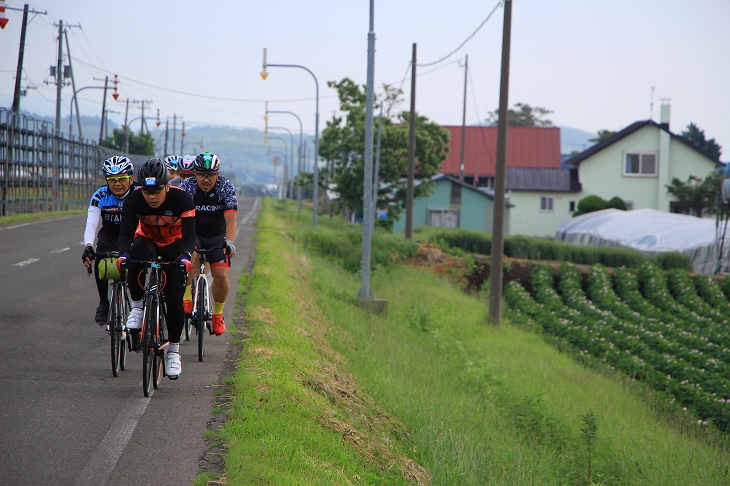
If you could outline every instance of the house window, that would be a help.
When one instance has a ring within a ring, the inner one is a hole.
[[[656,153],[627,152],[625,155],[624,176],[638,176],[651,177],[657,175],[657,157]]]
[[[576,211],[576,202],[574,201],[570,201],[569,204],[569,212],[572,213]]]
[[[544,196],[540,198],[540,211],[543,212],[552,212],[554,209],[554,198],[549,196]]]
[[[451,185],[451,189],[450,204],[453,205],[461,205],[462,186],[452,181]]]

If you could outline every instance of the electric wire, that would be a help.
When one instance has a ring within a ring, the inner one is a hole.
[[[500,0],[494,8],[470,36],[467,37],[458,47],[453,50],[448,54],[440,59],[429,63],[421,64],[416,63],[418,67],[426,67],[441,63],[450,57],[457,52],[470,40],[477,34],[482,27],[486,24],[501,5],[502,1]]]

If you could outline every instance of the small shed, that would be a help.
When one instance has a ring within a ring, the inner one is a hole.
[[[430,226],[468,229],[476,231],[492,233],[494,205],[493,192],[489,189],[474,187],[449,176],[438,174],[432,180],[434,184],[434,189],[428,197],[416,199],[413,204],[413,226]],[[395,222],[393,229],[394,233],[403,233],[405,229],[405,213]],[[509,209],[513,204],[505,203],[505,234],[508,234],[509,222]]]

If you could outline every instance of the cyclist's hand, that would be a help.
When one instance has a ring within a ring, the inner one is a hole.
[[[230,257],[234,256],[236,252],[236,248],[233,242],[233,241],[225,239],[225,246],[226,250]]]
[[[189,273],[191,268],[192,264],[190,260],[190,255],[186,253],[181,256],[178,260],[178,261],[184,269],[185,273]]]
[[[93,249],[91,245],[87,245],[89,246],[86,246],[82,255],[82,261],[84,265],[87,269],[90,269],[95,256]]]
[[[123,254],[119,256],[117,260],[116,265],[117,268],[121,275],[123,273],[126,267],[126,261],[129,255],[127,254]]]

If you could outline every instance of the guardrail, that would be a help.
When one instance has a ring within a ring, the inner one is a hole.
[[[101,171],[103,160],[119,152],[100,146],[86,139],[56,136],[53,123],[12,112],[5,108],[0,108],[0,217],[14,214],[82,209],[88,206],[90,195],[105,182]],[[136,166],[145,160],[145,156],[128,156]]]

